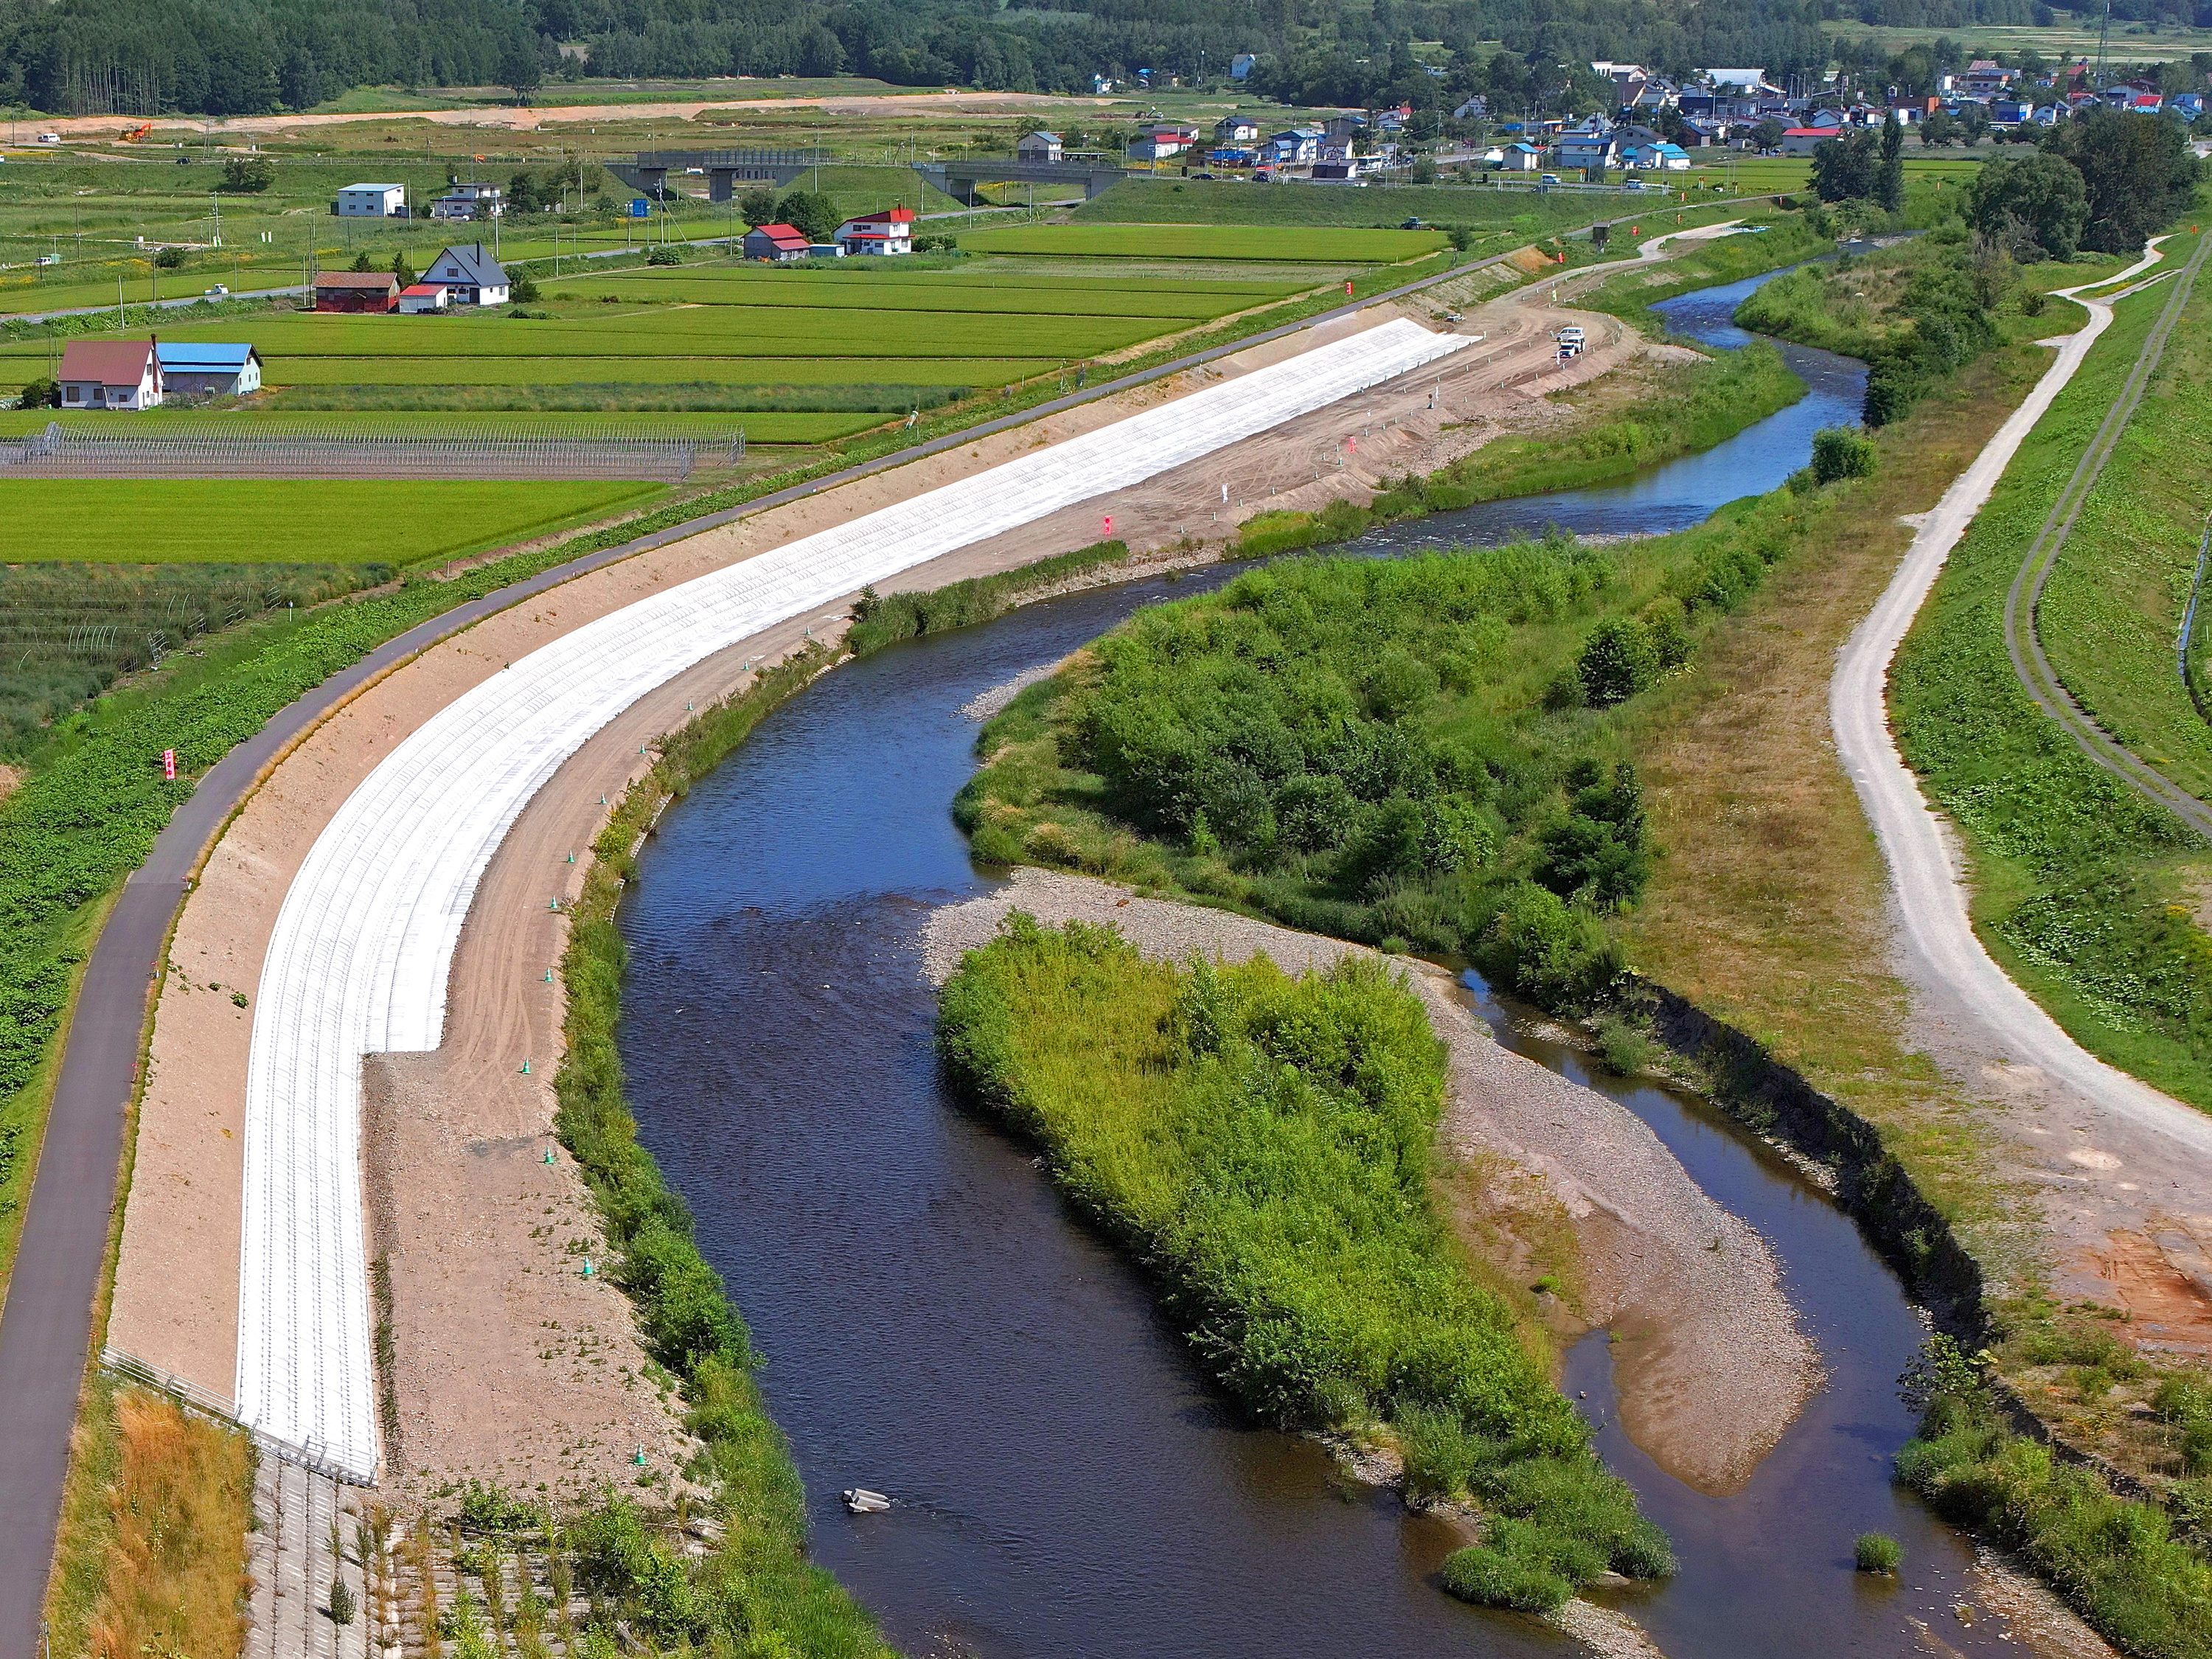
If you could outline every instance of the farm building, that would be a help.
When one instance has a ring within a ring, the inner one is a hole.
[[[445,287],[433,283],[416,283],[401,290],[398,298],[398,310],[404,314],[419,314],[447,310],[449,303],[448,291]]]
[[[431,217],[447,221],[470,221],[483,217],[501,217],[506,210],[501,186],[483,182],[455,183],[447,194],[434,199],[430,204]]]
[[[77,341],[66,345],[57,378],[61,386],[64,408],[143,409],[160,404],[163,398],[163,381],[155,340],[141,341]]]
[[[362,313],[384,313],[394,310],[399,284],[390,272],[325,271],[315,276],[313,308],[319,312]]]
[[[1018,159],[1026,161],[1057,162],[1063,159],[1063,143],[1060,134],[1040,131],[1027,134],[1017,143],[1015,154]]]
[[[339,216],[405,217],[408,212],[405,185],[400,184],[362,183],[343,187],[338,193],[335,210]]]
[[[1523,172],[1538,170],[1541,166],[1543,151],[1536,146],[1517,141],[1504,147],[1499,152],[1497,164],[1499,170]]]
[[[449,303],[466,305],[496,305],[507,302],[510,289],[509,279],[502,266],[479,243],[448,246],[426,266],[421,283],[446,289]]]
[[[901,205],[855,216],[841,224],[835,234],[835,245],[843,254],[899,255],[912,253],[912,229],[916,217],[915,210]]]
[[[261,389],[264,368],[254,347],[249,343],[173,343],[158,345],[156,352],[165,395],[183,396],[244,395]]]
[[[805,234],[788,224],[775,223],[755,227],[746,234],[741,244],[744,258],[783,262],[796,261],[808,257],[809,243]]]
[[[1810,155],[1818,143],[1838,138],[1840,135],[1840,127],[1793,127],[1786,130],[1783,135],[1782,153],[1790,155]]]

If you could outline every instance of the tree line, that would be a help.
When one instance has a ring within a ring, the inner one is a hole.
[[[1710,64],[1755,64],[1777,76],[1825,64],[1831,47],[1820,31],[1820,0],[1756,0],[1720,9],[1680,0],[1376,0],[1356,9],[1336,0],[1078,0],[1049,9],[976,9],[960,0],[0,0],[0,100],[53,112],[253,114],[308,107],[358,85],[506,86],[525,97],[559,76],[866,76],[902,85],[961,84],[1030,92],[1091,91],[1093,76],[1221,78],[1237,53],[1260,56],[1254,88],[1309,102],[1423,104],[1484,91],[1510,106],[1558,103],[1593,58],[1632,59],[1674,73]],[[1441,78],[1414,56],[1415,40],[1444,43]],[[1977,9],[2017,7],[2027,0],[1972,0]]]

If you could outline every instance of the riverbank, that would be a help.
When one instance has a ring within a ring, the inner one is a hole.
[[[1705,1492],[1737,1490],[1818,1384],[1821,1367],[1779,1285],[1773,1258],[1759,1237],[1701,1192],[1644,1124],[1613,1103],[1498,1047],[1448,973],[1415,957],[1379,957],[1367,947],[1218,910],[1146,897],[1108,882],[1024,866],[990,895],[933,913],[922,932],[922,957],[932,980],[942,985],[967,951],[987,945],[1017,909],[1048,926],[1111,926],[1152,961],[1179,964],[1195,957],[1235,964],[1262,956],[1291,975],[1353,962],[1380,962],[1406,976],[1448,1054],[1448,1101],[1437,1137],[1448,1169],[1431,1186],[1437,1206],[1480,1266],[1479,1281],[1509,1303],[1526,1326],[1567,1340],[1601,1325],[1618,1331],[1622,1401],[1634,1437],[1671,1474]]]

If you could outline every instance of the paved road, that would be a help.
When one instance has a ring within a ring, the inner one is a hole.
[[[2057,358],[2023,403],[1925,517],[1895,578],[1845,646],[1831,681],[1832,721],[1841,757],[1882,847],[1895,885],[1906,944],[1929,982],[1948,985],[1986,1027],[1996,1051],[2040,1069],[2096,1106],[2151,1130],[2197,1156],[2212,1158],[2212,1116],[2194,1110],[2091,1055],[2002,971],[1972,931],[1965,896],[1938,823],[1896,747],[1887,720],[1886,685],[1888,665],[1953,549],[1977,514],[2028,433],[2051,406],[2112,320],[2112,303],[2085,299],[2090,322],[2060,345]],[[2100,287],[2136,276],[2159,260],[2154,248],[2142,261]]]
[[[0,1659],[33,1659],[57,1531],[69,1443],[89,1352],[92,1303],[98,1291],[113,1210],[125,1112],[134,1091],[163,946],[192,870],[261,772],[297,737],[368,682],[450,634],[592,568],[1057,412],[1395,300],[1510,258],[1504,254],[1464,264],[1271,330],[1109,381],[567,562],[425,621],[306,694],[208,770],[158,837],[145,865],[131,877],[93,949],[64,1048],[51,1112],[0,1324],[0,1400],[7,1413],[0,1436]]]

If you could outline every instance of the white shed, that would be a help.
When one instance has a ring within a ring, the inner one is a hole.
[[[336,212],[341,216],[404,217],[407,216],[406,189],[403,184],[363,183],[343,187],[337,195]]]

